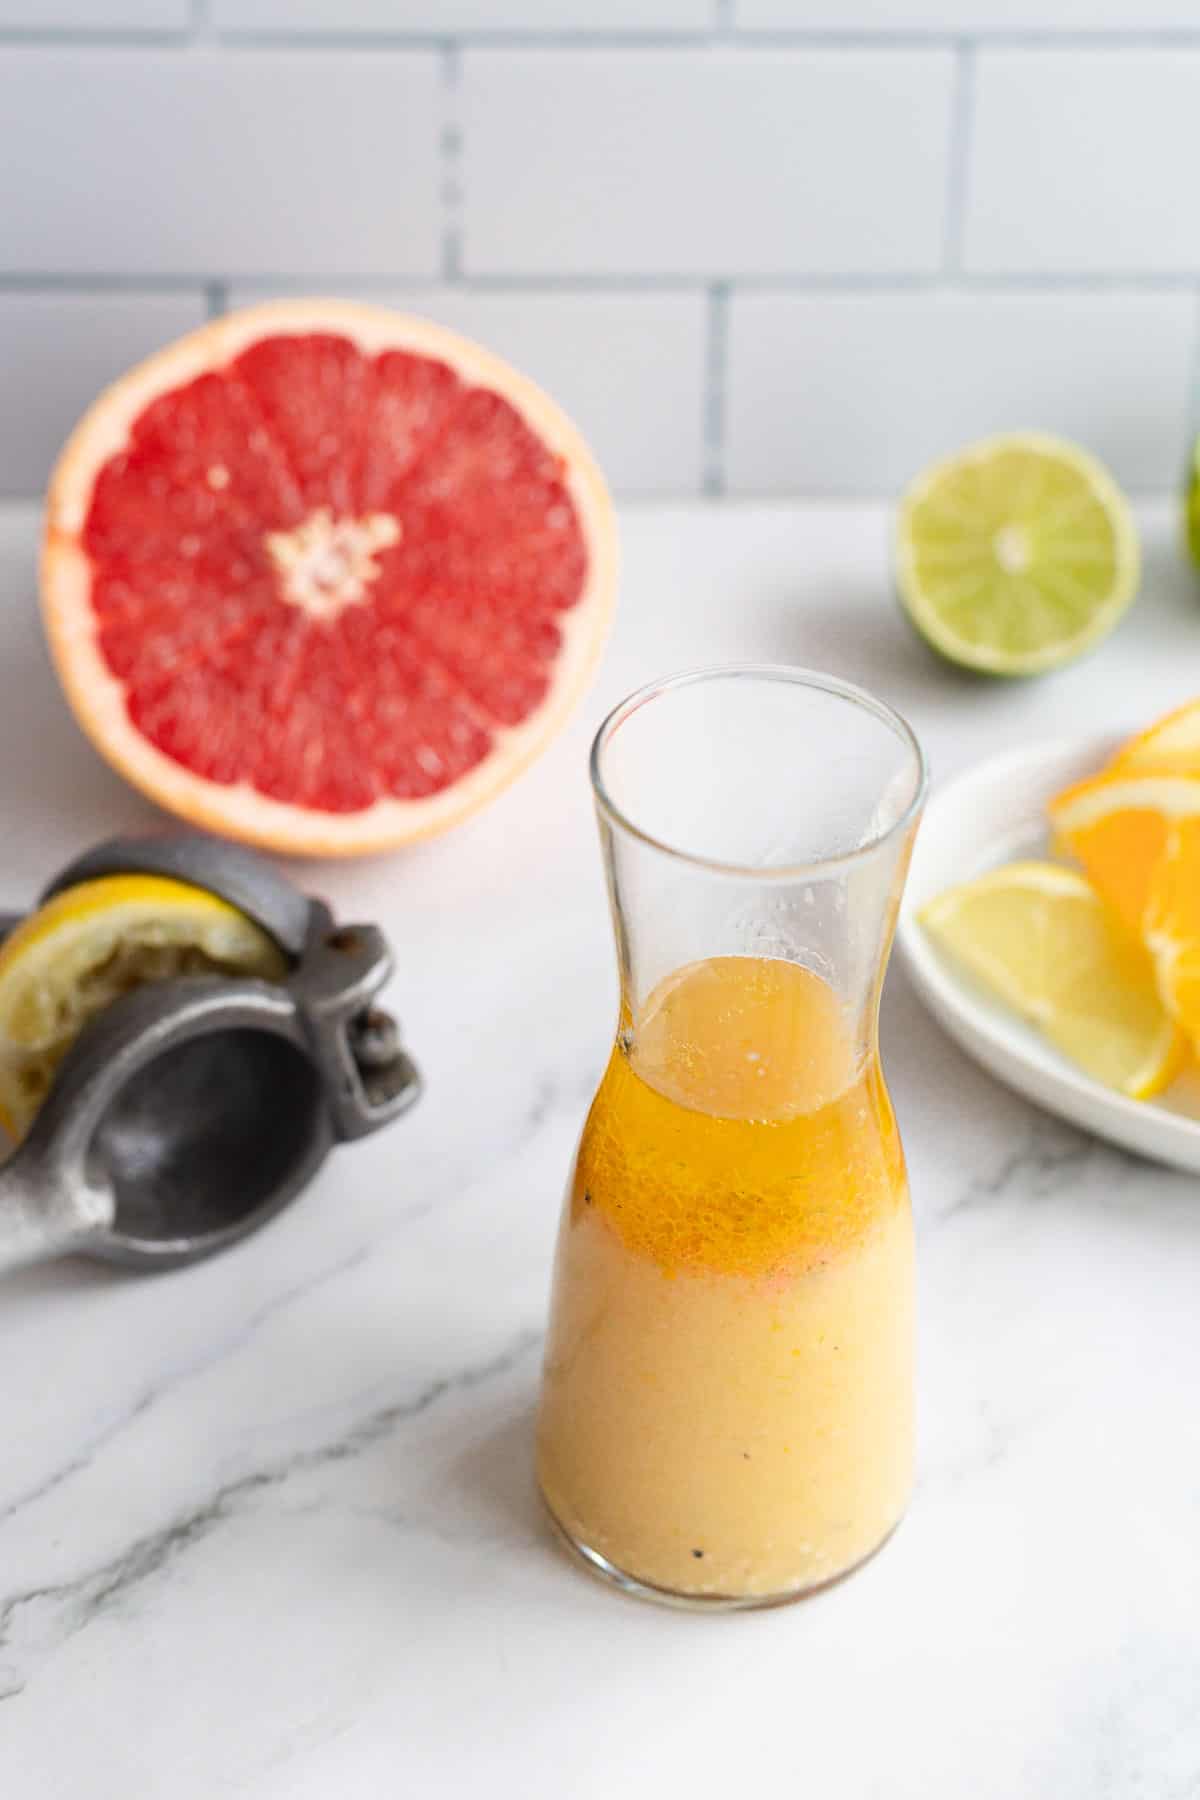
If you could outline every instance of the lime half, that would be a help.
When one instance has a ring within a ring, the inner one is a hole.
[[[1016,433],[977,442],[925,471],[902,498],[897,525],[897,577],[902,603],[922,638],[954,664],[998,675],[1030,675],[1065,663],[1104,638],[1136,594],[1140,562],[1137,532],[1127,501],[1103,465],[1079,447],[1044,434]]]

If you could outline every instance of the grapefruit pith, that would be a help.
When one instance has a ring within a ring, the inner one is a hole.
[[[43,608],[52,654],[73,712],[100,752],[149,798],[201,827],[284,852],[342,856],[377,851],[444,829],[503,788],[548,741],[583,688],[603,641],[616,587],[616,540],[610,499],[587,446],[554,402],[495,356],[431,322],[342,301],[282,301],[227,315],[151,357],[99,397],[68,440],[50,483],[42,567]]]

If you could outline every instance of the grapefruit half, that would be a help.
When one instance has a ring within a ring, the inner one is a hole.
[[[50,481],[42,565],[43,608],[52,655],[76,719],[108,762],[159,805],[207,829],[285,853],[338,856],[374,852],[443,830],[509,783],[558,729],[586,682],[604,638],[616,588],[616,538],[610,499],[587,445],[557,406],[530,382],[482,348],[429,322],[353,302],[293,300],[262,305],[223,317],[149,358],[98,398],[71,435]]]

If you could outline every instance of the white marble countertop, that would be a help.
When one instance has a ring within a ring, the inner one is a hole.
[[[393,1132],[337,1156],[290,1214],[222,1260],[179,1274],[137,1279],[78,1262],[29,1271],[0,1285],[5,1421],[0,1472],[0,1791],[7,1800],[198,1800],[406,1796],[653,1800],[767,1791],[840,1800],[1189,1800],[1200,1792],[1200,1187],[1093,1142],[1012,1097],[952,1049],[892,970],[885,999],[884,1057],[908,1152],[919,1229],[922,1335],[920,1483],[910,1517],[887,1552],[849,1583],[795,1608],[701,1619],[631,1603],[590,1582],[551,1547],[530,1483],[530,1424],[558,1194],[612,1022],[616,984],[584,763],[590,730],[622,691],[669,668],[738,656],[812,663],[868,684],[910,715],[942,776],[994,747],[1142,719],[1200,687],[1200,591],[1176,564],[1166,509],[1150,509],[1146,593],[1114,638],[1078,667],[1029,685],[979,684],[942,669],[907,632],[888,597],[885,513],[876,507],[627,508],[623,599],[614,641],[581,717],[517,788],[451,837],[384,862],[301,872],[343,911],[380,918],[399,950],[392,998],[429,1081],[420,1109]],[[32,510],[0,512],[0,768],[6,827],[1,903],[23,902],[58,861],[94,837],[150,823],[150,813],[93,757],[58,701],[35,623]]]

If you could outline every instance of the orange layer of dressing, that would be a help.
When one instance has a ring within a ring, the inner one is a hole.
[[[863,1241],[882,1214],[896,1205],[904,1184],[902,1157],[890,1104],[876,1061],[857,1072],[837,998],[827,984],[807,969],[776,959],[725,957],[686,967],[661,986],[650,1002],[631,1050],[622,1032],[592,1108],[578,1158],[572,1192],[573,1208],[596,1207],[629,1250],[652,1260],[664,1270],[759,1276],[802,1272]]]

